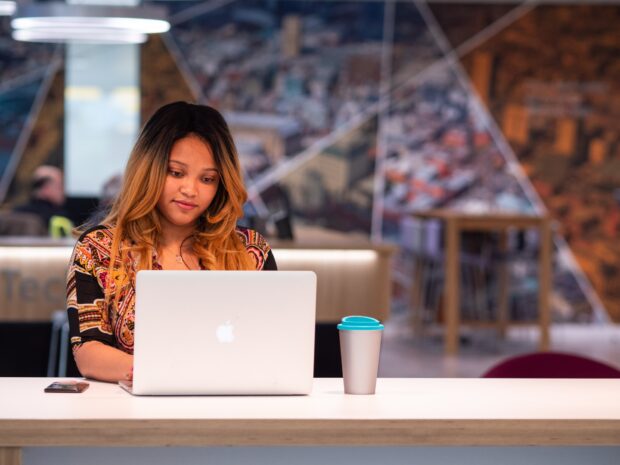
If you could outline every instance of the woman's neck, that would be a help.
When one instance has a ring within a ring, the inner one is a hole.
[[[187,227],[177,227],[172,225],[168,225],[163,227],[159,241],[160,247],[170,247],[175,246],[179,247],[186,239],[194,233],[195,229],[194,225]]]

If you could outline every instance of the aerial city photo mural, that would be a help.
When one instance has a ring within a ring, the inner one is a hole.
[[[607,5],[537,5],[532,2],[485,4],[396,1],[209,0],[156,2],[168,6],[173,27],[163,37],[154,37],[141,47],[142,114],[145,119],[158,105],[180,98],[211,104],[223,112],[235,136],[250,195],[247,217],[267,226],[283,216],[289,217],[294,237],[359,238],[395,243],[399,251],[394,263],[394,306],[421,312],[431,322],[441,318],[441,272],[420,274],[420,266],[439,271],[443,262],[441,224],[416,219],[415,212],[446,208],[477,214],[493,212],[550,215],[554,221],[554,284],[551,302],[555,321],[620,321],[620,223],[620,132],[617,125],[620,100],[620,38],[617,33],[620,7]],[[26,51],[16,51],[0,36],[0,61],[10,53],[12,66],[0,72],[0,167],[4,172],[33,105],[55,55],[53,46],[28,44]],[[463,239],[464,314],[469,319],[493,319],[498,237],[473,233]],[[538,238],[536,232],[510,234],[510,249],[518,253],[511,264],[510,310],[513,320],[536,319]],[[410,284],[421,276],[427,276],[425,300],[410,309]],[[38,69],[25,57],[37,54]]]

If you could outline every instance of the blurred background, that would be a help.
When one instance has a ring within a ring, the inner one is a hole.
[[[125,8],[164,7],[171,29],[134,40],[94,36],[29,38],[24,42],[12,20],[29,17],[26,3],[0,17],[0,234],[0,301],[7,334],[18,334],[15,324],[46,319],[21,310],[30,306],[62,309],[64,275],[22,270],[23,256],[52,257],[56,246],[70,247],[69,230],[97,214],[115,196],[127,157],[142,123],[162,104],[177,100],[204,102],[221,110],[233,130],[250,196],[243,221],[290,248],[333,247],[351,244],[390,245],[389,304],[380,315],[387,320],[380,371],[383,376],[478,376],[503,357],[545,348],[584,354],[620,367],[620,56],[620,7],[616,2],[538,1],[510,2],[233,0],[120,2],[70,2],[77,12],[86,3]],[[469,229],[461,233],[458,260],[459,351],[444,346],[447,319],[445,215],[502,220],[502,228]],[[538,227],[521,227],[522,217],[544,218],[553,233],[549,263],[538,257],[545,241]],[[550,344],[540,342],[542,300],[549,306]],[[15,220],[18,212],[42,216],[42,223]],[[540,274],[547,265],[552,270],[550,287],[541,286]],[[360,310],[353,305],[338,311],[355,314]],[[51,187],[59,179],[60,193]]]

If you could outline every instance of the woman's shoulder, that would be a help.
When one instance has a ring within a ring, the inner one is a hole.
[[[252,229],[247,228],[239,226],[237,226],[236,231],[246,249],[254,248],[258,249],[266,255],[271,249],[267,241],[262,234]]]
[[[113,228],[109,225],[105,224],[99,224],[82,231],[77,241],[77,246],[94,246],[98,248],[110,249],[114,236]]]
[[[72,262],[87,271],[94,271],[103,266],[107,267],[109,262],[112,247],[113,231],[109,226],[101,224],[82,231],[75,245],[72,258]]]
[[[78,242],[81,242],[87,239],[91,239],[100,237],[105,236],[113,237],[113,229],[110,225],[106,224],[98,224],[93,226],[89,226],[85,229],[82,229],[79,233]]]
[[[257,270],[270,269],[276,269],[275,261],[274,261],[270,246],[264,237],[256,231],[251,229],[237,226],[236,232],[245,248],[248,254],[254,257]]]

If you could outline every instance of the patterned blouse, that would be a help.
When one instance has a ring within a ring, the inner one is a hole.
[[[133,354],[134,329],[135,281],[130,282],[129,286],[122,290],[117,309],[112,305],[105,306],[104,293],[108,286],[108,273],[113,233],[108,227],[100,225],[88,230],[79,238],[74,250],[69,267],[67,282],[67,306],[71,343],[74,350],[82,344],[89,341],[98,341],[117,348],[129,354]],[[270,248],[264,237],[255,231],[239,227],[236,231],[249,254],[254,258],[257,270],[276,270],[277,266]],[[162,269],[154,252],[153,259],[153,269]]]

